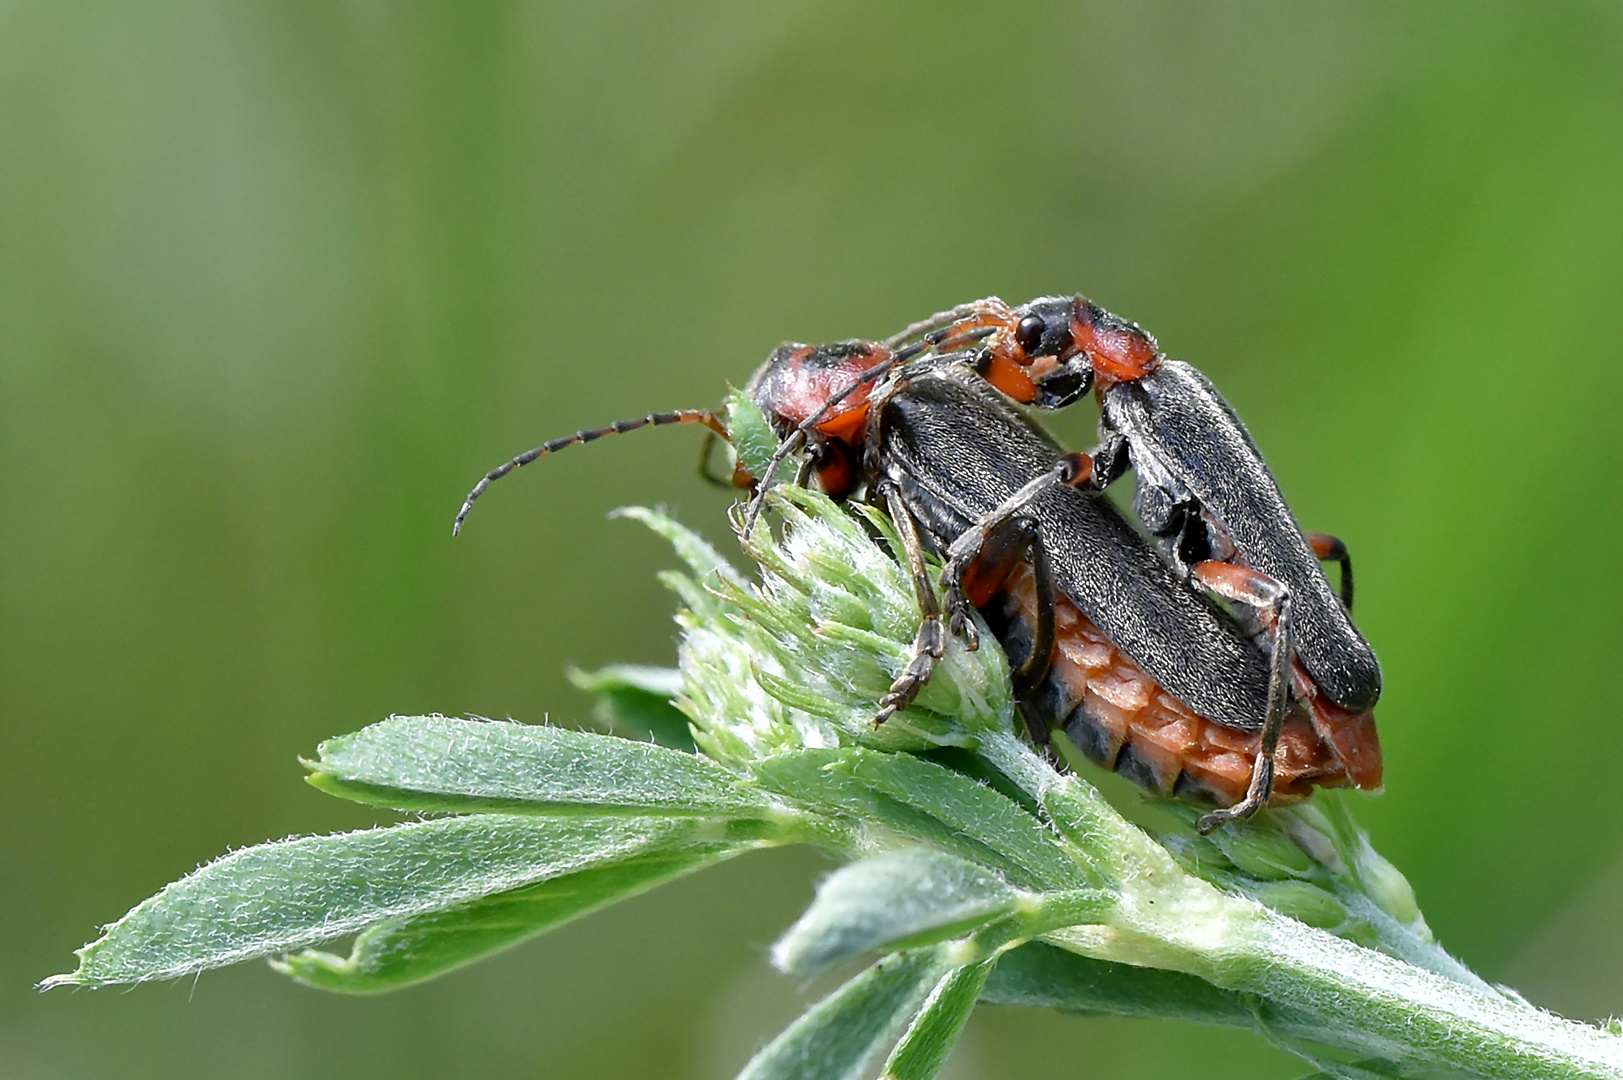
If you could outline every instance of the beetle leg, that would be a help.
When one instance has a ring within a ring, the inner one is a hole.
[[[812,474],[822,458],[824,451],[819,443],[809,443],[805,454],[796,472],[794,483],[795,487],[807,488]]]
[[[1030,556],[1036,597],[1035,623],[1029,653],[1011,672],[1012,688],[1020,715],[1035,748],[1051,766],[1059,764],[1051,744],[1049,725],[1029,697],[1049,674],[1055,643],[1055,616],[1054,589],[1050,559],[1035,522],[1027,517],[1012,517],[998,523],[989,518],[971,527],[952,547],[961,556],[950,561],[943,574],[944,607],[953,612],[952,630],[957,633],[960,622],[973,633],[964,592],[965,578],[970,568],[990,572],[996,580],[1005,577],[1019,559]],[[964,552],[970,552],[970,558],[961,558]]]
[[[1052,586],[1046,552],[1042,550],[1033,525],[1019,516],[1043,492],[1058,484],[1086,485],[1093,475],[1093,461],[1085,454],[1073,453],[1060,460],[1053,468],[1024,485],[1004,503],[957,538],[948,549],[948,562],[943,572],[944,606],[951,616],[951,632],[964,636],[971,650],[979,648],[979,638],[972,619],[972,607],[964,592],[965,578],[971,565],[993,537],[1014,539],[1018,546],[1033,551],[1034,571],[1040,575],[1037,647],[1028,661],[1036,675],[1022,668],[1022,677],[1035,684],[1044,675],[1053,640]],[[874,724],[882,723],[915,698],[945,651],[945,634],[913,518],[898,490],[887,484],[883,491],[886,506],[901,535],[923,620],[915,639],[912,658],[882,700]],[[1010,528],[1022,530],[1011,535]]]
[[[1031,652],[1019,666],[1011,672],[1014,693],[1017,698],[1027,698],[1049,674],[1055,642],[1055,617],[1054,588],[1048,552],[1035,527],[1028,524],[1030,531],[1029,549],[1032,563],[1037,605]],[[1047,745],[1047,732],[1044,730],[1041,745]]]
[[[1201,818],[1197,826],[1202,836],[1230,821],[1247,819],[1265,806],[1272,792],[1274,777],[1274,760],[1279,736],[1288,708],[1288,668],[1292,653],[1291,596],[1284,584],[1261,572],[1224,562],[1208,561],[1196,564],[1191,574],[1199,585],[1230,600],[1252,606],[1272,621],[1274,630],[1269,669],[1268,706],[1252,777],[1245,797],[1234,806],[1209,813]]]
[[[1093,486],[1102,490],[1119,479],[1131,466],[1129,440],[1118,432],[1109,432],[1089,454],[1094,462]]]
[[[1338,562],[1340,566],[1340,594],[1344,607],[1351,613],[1353,602],[1353,575],[1351,558],[1345,543],[1333,535],[1321,533],[1306,533],[1305,537],[1318,560]]]
[[[964,584],[971,565],[983,552],[995,537],[1001,537],[1022,518],[1030,505],[1044,492],[1060,483],[1083,488],[1091,483],[1094,472],[1092,459],[1087,454],[1073,453],[1063,458],[1048,471],[1028,482],[990,513],[964,531],[948,548],[948,560],[943,572],[944,605],[952,617],[951,628],[954,633],[964,634],[973,649],[979,646],[970,616],[971,606],[964,594]],[[1034,558],[1045,562],[1041,570],[1046,571],[1046,553],[1035,553],[1040,546],[1033,524],[1023,521],[1017,526],[1027,532],[1023,535],[1017,534],[1020,545],[1033,551]],[[1050,610],[1050,637],[1052,633]]]
[[[988,518],[969,528],[949,550],[953,553],[942,575],[944,610],[950,613],[949,632],[966,636],[971,649],[978,647],[968,582],[972,576],[979,582],[1003,583],[1018,564],[1030,557],[1037,597],[1036,619],[1030,653],[1011,672],[1016,698],[1027,695],[1046,677],[1054,642],[1054,593],[1049,556],[1035,521],[1025,515],[995,520]]]
[[[1039,756],[1048,764],[1058,770],[1062,768],[1062,762],[1052,744],[1050,727],[1039,708],[1029,700],[1021,699],[1016,702],[1016,710],[1022,719],[1032,742]]]
[[[713,431],[707,431],[701,447],[698,465],[698,474],[705,481],[713,486],[734,491],[736,487],[733,477],[725,477],[718,475],[710,469],[715,445],[721,438]]]
[[[912,516],[899,492],[888,483],[882,490],[888,512],[900,535],[922,620],[914,642],[911,658],[880,702],[880,709],[872,722],[877,727],[913,700],[931,676],[937,661],[945,654],[945,636],[935,595],[924,559],[923,548]]]

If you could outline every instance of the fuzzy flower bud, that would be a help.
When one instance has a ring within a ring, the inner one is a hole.
[[[881,699],[910,658],[921,615],[899,558],[900,541],[887,519],[863,505],[848,512],[821,494],[785,485],[769,494],[768,503],[783,521],[781,538],[761,523],[743,546],[761,568],[761,582],[751,585],[700,538],[662,514],[639,508],[622,511],[670,540],[690,571],[661,578],[685,601],[677,620],[684,632],[680,655],[683,693],[677,703],[691,721],[696,744],[716,760],[742,764],[791,749],[856,745],[885,750],[918,750],[947,745],[974,747],[979,732],[1011,730],[1014,716],[1006,660],[989,631],[980,626],[982,647],[971,653],[955,638],[914,704],[877,727],[871,722]]]

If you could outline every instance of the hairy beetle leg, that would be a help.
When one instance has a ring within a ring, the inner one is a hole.
[[[1045,763],[1057,770],[1062,770],[1065,764],[1056,751],[1051,741],[1051,728],[1038,707],[1029,700],[1018,700],[1016,710],[1023,722],[1035,750]]]
[[[956,633],[960,626],[974,628],[969,616],[972,605],[965,595],[965,583],[972,565],[979,559],[992,555],[991,549],[997,549],[995,560],[1012,568],[1012,560],[1029,552],[1044,565],[1038,571],[1047,578],[1046,555],[1040,553],[1036,524],[1022,517],[1040,495],[1056,485],[1087,486],[1093,479],[1093,461],[1088,455],[1079,452],[1066,455],[1048,471],[1025,484],[1003,503],[956,538],[948,548],[948,560],[942,575],[946,605],[953,614],[953,627]],[[1050,618],[1049,637],[1051,645],[1052,629]]]
[[[742,463],[735,465],[731,476],[719,476],[711,471],[711,459],[716,453],[716,442],[725,442],[725,439],[708,429],[704,434],[704,443],[700,447],[700,479],[713,487],[720,487],[726,491],[750,486],[750,476]]]
[[[889,513],[900,534],[922,620],[914,641],[911,659],[880,702],[880,709],[872,721],[875,726],[882,724],[914,699],[933,673],[936,662],[945,654],[945,635],[916,526],[904,499],[894,487],[886,485],[882,492]]]
[[[970,650],[979,648],[979,636],[973,621],[974,602],[967,594],[967,582],[973,568],[982,570],[981,576],[1004,577],[1020,560],[1030,555],[1038,588],[1037,627],[1030,655],[1010,673],[1017,697],[1028,692],[1046,677],[1054,642],[1053,587],[1049,562],[1036,523],[1023,515],[1042,493],[1057,485],[1085,486],[1093,479],[1093,461],[1084,453],[1071,453],[1059,461],[1052,469],[1024,485],[992,512],[964,531],[948,548],[948,559],[942,574],[943,606],[949,614],[951,631],[964,637]],[[914,670],[925,663],[927,646],[939,649],[929,660],[930,671],[944,649],[945,641],[924,640],[929,619],[928,581],[915,578],[927,624],[921,626],[913,660],[882,703],[887,708],[905,682],[909,702],[930,676],[928,671],[916,679]],[[893,517],[907,512],[900,496],[891,488],[885,494]],[[903,536],[907,542],[913,525],[909,516]],[[894,708],[880,715],[883,720],[894,712]],[[1046,745],[1046,730],[1039,745]]]
[[[1192,576],[1200,586],[1229,600],[1255,608],[1274,628],[1270,662],[1268,708],[1250,784],[1244,798],[1233,806],[1206,814],[1197,823],[1202,836],[1231,821],[1248,819],[1265,806],[1272,793],[1275,769],[1274,762],[1279,737],[1288,708],[1288,665],[1293,651],[1290,620],[1291,598],[1288,588],[1276,579],[1250,568],[1220,561],[1204,561],[1192,567]]]
[[[1039,587],[1038,629],[1031,654],[1012,674],[1016,691],[1034,686],[1045,678],[1054,640],[1052,585],[1048,559],[1034,523],[1020,516],[1043,492],[1059,484],[1083,486],[1093,478],[1093,462],[1085,453],[1070,453],[1051,469],[1023,486],[999,507],[961,534],[950,546],[942,577],[944,600],[938,608],[924,562],[922,545],[903,496],[890,484],[882,490],[886,506],[901,535],[922,617],[910,660],[882,700],[873,724],[881,724],[913,700],[932,675],[936,663],[945,653],[945,639],[941,622],[941,608],[948,610],[950,631],[962,635],[971,651],[979,647],[979,636],[972,620],[973,605],[965,590],[970,568],[989,547],[997,551],[996,560],[1008,564],[1030,552]]]

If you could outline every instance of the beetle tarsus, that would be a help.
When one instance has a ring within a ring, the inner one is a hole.
[[[929,616],[921,624],[913,644],[912,657],[880,702],[880,709],[872,721],[875,727],[881,725],[898,711],[908,706],[930,679],[937,663],[945,653],[945,636],[939,616]]]
[[[1241,802],[1232,807],[1207,814],[1199,821],[1198,830],[1204,835],[1229,821],[1247,819],[1267,804],[1273,790],[1277,746],[1284,720],[1290,708],[1288,675],[1294,644],[1291,619],[1292,601],[1290,591],[1284,584],[1254,570],[1225,563],[1204,562],[1194,568],[1194,578],[1207,588],[1237,602],[1250,604],[1262,610],[1265,621],[1272,622],[1273,629],[1269,668],[1268,709],[1248,790]]]

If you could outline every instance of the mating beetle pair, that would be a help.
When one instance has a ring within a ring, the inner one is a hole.
[[[1285,734],[1286,793],[1316,782],[1379,785],[1379,751],[1368,709],[1341,709],[1294,660],[1289,630],[1290,590],[1237,562],[1200,561],[1193,577],[1221,595],[1254,605],[1258,624],[1247,629],[1205,600],[1096,493],[1101,482],[1086,455],[1067,456],[997,392],[986,361],[997,340],[977,350],[928,354],[862,342],[780,348],[749,384],[758,404],[776,415],[784,441],[779,457],[802,442],[826,487],[828,462],[842,481],[854,473],[845,463],[859,453],[871,500],[883,502],[909,542],[947,558],[942,590],[954,630],[969,625],[960,606],[965,592],[999,630],[1011,657],[1026,656],[1015,675],[1023,714],[1039,742],[1049,726],[1060,726],[1090,757],[1166,793],[1207,795],[1234,806],[1205,818],[1204,828],[1255,812],[1275,789],[1276,741]],[[911,697],[941,652],[943,641],[927,580],[918,588],[924,615],[914,657],[882,703],[881,718]],[[1078,667],[1071,659],[1101,654],[1072,640],[1051,646],[1053,613],[1044,606],[1071,611],[1077,634],[1110,645],[1136,663],[1124,683],[1107,663]],[[999,580],[1029,562],[1036,604],[1000,622],[993,613],[1013,595]],[[987,334],[988,327],[935,330],[927,341],[943,349]],[[824,386],[842,386],[818,410],[806,411]],[[1293,707],[1287,685],[1307,712]]]
[[[923,559],[927,550],[946,559],[943,603],[951,629],[975,639],[968,608],[977,607],[1010,653],[1023,718],[1038,743],[1056,726],[1093,759],[1165,794],[1198,796],[1230,806],[1203,818],[1202,830],[1254,813],[1274,793],[1303,795],[1315,784],[1379,784],[1379,750],[1366,704],[1325,686],[1290,632],[1294,585],[1248,569],[1255,558],[1232,539],[1266,534],[1266,521],[1235,529],[1223,515],[1235,506],[1228,488],[1203,503],[1206,487],[1175,488],[1176,471],[1145,469],[1158,444],[1123,434],[1092,457],[1066,454],[1003,396],[1047,407],[1063,407],[1106,378],[1128,382],[1086,350],[1087,338],[1061,319],[1060,302],[1043,300],[1013,311],[997,301],[979,301],[917,325],[886,342],[780,347],[747,387],[784,439],[773,465],[804,445],[803,483],[814,471],[826,493],[842,497],[863,488],[889,511],[903,537],[923,619],[912,658],[881,703],[878,722],[911,700],[944,650],[945,632]],[[1130,461],[1139,468],[1141,509],[1155,505],[1143,493],[1173,493],[1162,516],[1143,515],[1172,558],[1163,558],[1096,492]],[[726,438],[725,425],[711,412],[662,413],[553,441],[495,470],[475,488],[457,521],[492,480],[557,448],[650,424],[701,423]],[[1254,464],[1297,543],[1306,544],[1243,429],[1223,404],[1222,412]],[[1244,625],[1188,584],[1189,580],[1258,608],[1255,625]],[[1140,380],[1155,368],[1140,360]]]

